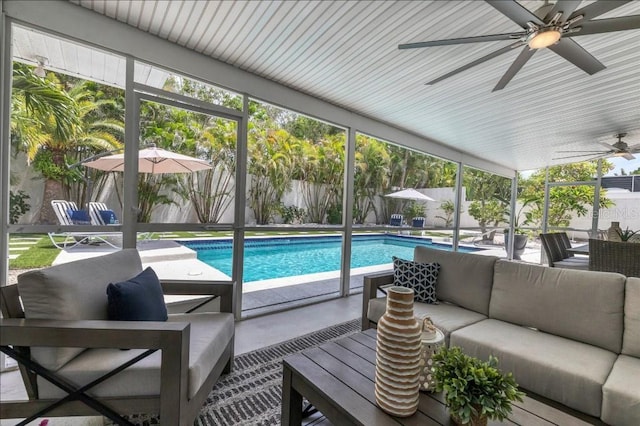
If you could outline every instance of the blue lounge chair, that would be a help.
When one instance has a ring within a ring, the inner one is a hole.
[[[82,244],[86,244],[91,243],[93,239],[105,243],[114,248],[120,247],[106,239],[109,237],[120,237],[121,233],[95,232],[49,232],[48,235],[53,245],[60,249],[72,248]],[[75,225],[91,225],[94,224],[88,211],[78,209],[75,202],[63,200],[52,200],[51,205],[55,213],[60,225],[66,226]],[[62,243],[55,237],[64,237]]]
[[[414,217],[412,220],[412,227],[419,228],[423,228],[426,220],[425,217]]]
[[[392,214],[391,216],[389,225],[392,226],[402,226],[403,224],[403,215],[399,214]]]

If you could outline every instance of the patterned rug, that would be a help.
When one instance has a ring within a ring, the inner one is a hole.
[[[237,356],[235,359],[232,373],[222,376],[214,387],[193,426],[267,426],[280,424],[282,379],[282,361],[285,357],[304,350],[348,335],[360,331],[360,318],[324,329],[275,345]],[[158,419],[145,416],[131,416],[130,421],[146,426],[158,424]]]

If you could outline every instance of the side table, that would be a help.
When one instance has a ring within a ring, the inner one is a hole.
[[[420,390],[434,392],[434,381],[431,370],[433,363],[432,357],[434,353],[438,351],[438,349],[444,345],[445,341],[444,333],[440,330],[436,328],[436,336],[431,339],[421,339],[422,349],[422,353],[421,364],[422,370],[419,378],[420,382]]]

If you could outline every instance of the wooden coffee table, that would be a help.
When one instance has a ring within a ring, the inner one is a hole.
[[[418,412],[407,418],[398,418],[388,415],[376,406],[374,390],[376,334],[375,330],[369,330],[332,342],[328,343],[285,358],[283,370],[282,410],[282,425],[302,425],[302,397],[307,398],[328,420],[321,424],[374,426],[375,425],[448,425],[452,424],[441,394],[434,394],[421,392]],[[515,403],[507,424],[534,425],[575,425],[604,424],[598,419],[578,413],[556,403],[534,396],[526,396],[523,403]]]

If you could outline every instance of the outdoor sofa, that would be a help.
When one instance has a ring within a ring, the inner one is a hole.
[[[436,284],[437,304],[415,303],[415,316],[429,316],[445,334],[447,344],[460,347],[468,354],[485,359],[491,354],[497,356],[501,370],[513,372],[516,380],[523,389],[553,400],[612,425],[640,425],[640,304],[640,279],[607,272],[597,272],[552,268],[503,260],[490,256],[438,250],[417,246],[414,253],[414,261],[421,263],[439,263],[440,269]],[[378,296],[380,287],[393,283],[393,273],[383,273],[365,277],[362,324],[363,330],[374,326],[385,311],[386,298]]]
[[[108,255],[85,259],[25,273],[18,277],[18,284],[0,288],[2,312],[0,342],[3,350],[18,359],[29,400],[22,401],[4,400],[0,402],[0,418],[42,417],[40,410],[52,404],[54,409],[43,416],[95,415],[99,412],[120,424],[129,424],[117,415],[142,413],[159,415],[163,425],[192,425],[203,404],[221,373],[232,369],[234,337],[233,283],[207,281],[159,281],[148,269],[143,271],[139,255],[136,249],[125,249]],[[167,294],[202,295],[206,298],[219,300],[219,312],[200,312],[167,314],[163,293]],[[60,405],[54,402],[75,390],[80,391]],[[134,360],[138,361],[120,371],[120,366]],[[108,379],[95,384],[104,374]],[[130,320],[114,320],[114,315]],[[91,383],[96,385],[85,389]]]

